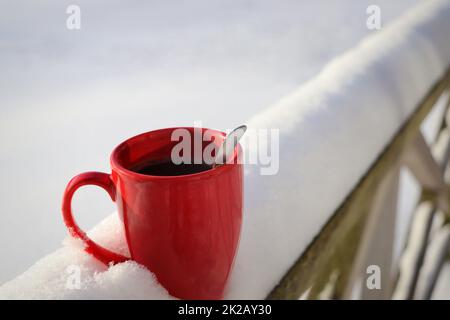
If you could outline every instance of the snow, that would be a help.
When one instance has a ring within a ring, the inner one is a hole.
[[[421,99],[450,64],[450,46],[447,40],[447,33],[450,28],[450,1],[428,1],[419,4],[404,16],[363,41],[359,45],[333,60],[314,78],[277,103],[253,117],[247,123],[250,128],[280,128],[280,172],[273,176],[260,176],[258,166],[246,166],[244,223],[239,250],[226,298],[264,298],[299,256],[390,140]],[[89,256],[83,253],[79,243],[68,241],[63,248],[42,259],[22,275],[0,287],[0,298],[167,298],[167,294],[155,281],[151,274],[135,264],[130,262],[106,269]],[[122,232],[116,215],[112,215],[91,232],[95,239],[111,248],[125,250]],[[70,264],[81,267],[82,283],[80,290],[67,289],[67,268]]]
[[[379,33],[363,41],[360,45],[334,60],[316,77],[272,107],[254,117],[248,127],[280,127],[280,171],[278,175],[267,177],[258,176],[251,167],[246,187],[246,207],[241,245],[232,282],[230,295],[237,298],[263,297],[277,284],[280,275],[284,274],[363,175],[387,143],[450,64],[450,49],[446,34],[450,28],[450,3],[446,1],[424,2]],[[269,251],[271,259],[266,259]]]
[[[54,252],[38,262],[34,266],[11,282],[4,284],[1,289],[0,298],[5,299],[119,299],[125,298],[130,299],[171,299],[166,290],[159,285],[152,273],[148,272],[143,266],[131,261],[112,266],[108,268],[100,262],[84,252],[81,241],[68,238],[64,242],[64,247]],[[123,237],[123,233],[117,215],[113,215],[95,227],[89,235],[121,253],[128,254]],[[79,275],[80,282],[73,277]]]
[[[231,2],[226,0],[164,1],[137,1],[132,4],[117,0],[76,0],[81,10],[81,30],[71,31],[66,29],[66,7],[73,2],[46,0],[32,2],[25,0],[0,0],[0,102],[0,180],[0,198],[2,205],[0,217],[0,284],[22,273],[37,260],[57,249],[66,234],[60,211],[62,192],[71,177],[85,171],[110,171],[108,159],[111,150],[120,142],[139,133],[170,126],[191,125],[200,119],[204,126],[223,130],[236,127],[318,73],[328,61],[356,45],[360,40],[374,32],[366,28],[366,9],[373,0],[312,1],[308,0],[244,0]],[[87,186],[76,193],[73,205],[78,221],[87,231],[115,210],[114,205],[101,189]],[[387,26],[403,12],[421,0],[376,0],[382,11],[382,26]]]

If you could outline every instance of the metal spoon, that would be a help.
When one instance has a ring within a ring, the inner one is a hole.
[[[239,141],[247,130],[247,125],[243,125],[238,127],[233,130],[226,136],[221,145],[214,160],[213,167],[217,167],[222,165],[226,163],[227,159],[230,157],[233,152]]]

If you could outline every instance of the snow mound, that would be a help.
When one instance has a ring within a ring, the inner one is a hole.
[[[27,271],[12,281],[8,282],[0,288],[0,299],[169,299],[170,297],[165,289],[159,285],[152,273],[139,264],[131,261],[108,267],[84,252],[84,246],[82,242],[71,238],[66,238],[62,248],[47,256],[39,261]],[[125,245],[123,232],[117,213],[106,219],[90,232],[91,236],[106,246],[124,254],[129,255]]]
[[[246,166],[244,222],[239,250],[226,297],[235,299],[250,298],[257,299],[265,297],[300,255],[362,176],[435,82],[439,79],[450,64],[450,43],[447,38],[450,27],[450,1],[438,0],[423,2],[398,20],[365,40],[358,46],[332,61],[319,75],[276,104],[249,121],[248,128],[280,128],[280,145],[279,174],[272,176],[260,176],[258,166]],[[156,282],[150,272],[132,262],[116,265],[108,269],[82,251],[80,244],[69,241],[63,248],[44,258],[22,275],[0,287],[0,298],[149,298],[168,298],[167,293]],[[118,218],[114,214],[93,231],[93,237],[107,247],[127,252]],[[67,268],[72,265],[79,266],[81,273],[80,289],[67,289],[69,275]]]

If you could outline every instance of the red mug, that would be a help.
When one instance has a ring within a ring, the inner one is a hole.
[[[177,129],[187,129],[194,138],[194,130],[207,131],[214,136],[213,143],[219,146],[225,137],[224,133],[215,130],[195,128],[170,128],[148,132],[129,139],[119,145],[113,152],[110,159],[112,173],[89,172],[78,175],[70,181],[65,191],[62,206],[64,221],[72,236],[83,240],[86,245],[85,250],[99,260],[106,264],[123,262],[131,259],[147,267],[171,295],[183,299],[221,299],[234,262],[238,245],[242,220],[243,192],[243,171],[241,162],[242,150],[238,144],[234,153],[232,162],[198,173],[175,176],[160,176],[142,175],[129,169],[145,159],[159,160],[170,159],[172,149],[178,141],[171,141],[172,132]],[[92,241],[78,226],[74,220],[71,208],[71,200],[76,190],[85,185],[96,185],[106,190],[117,206],[124,230],[131,257],[129,258],[113,252]],[[203,149],[211,142],[202,142]]]

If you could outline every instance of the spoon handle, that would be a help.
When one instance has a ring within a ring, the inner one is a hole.
[[[214,167],[220,166],[226,163],[227,160],[232,154],[239,141],[247,130],[247,125],[243,125],[238,127],[233,130],[226,136],[219,149],[215,158],[213,166]]]

